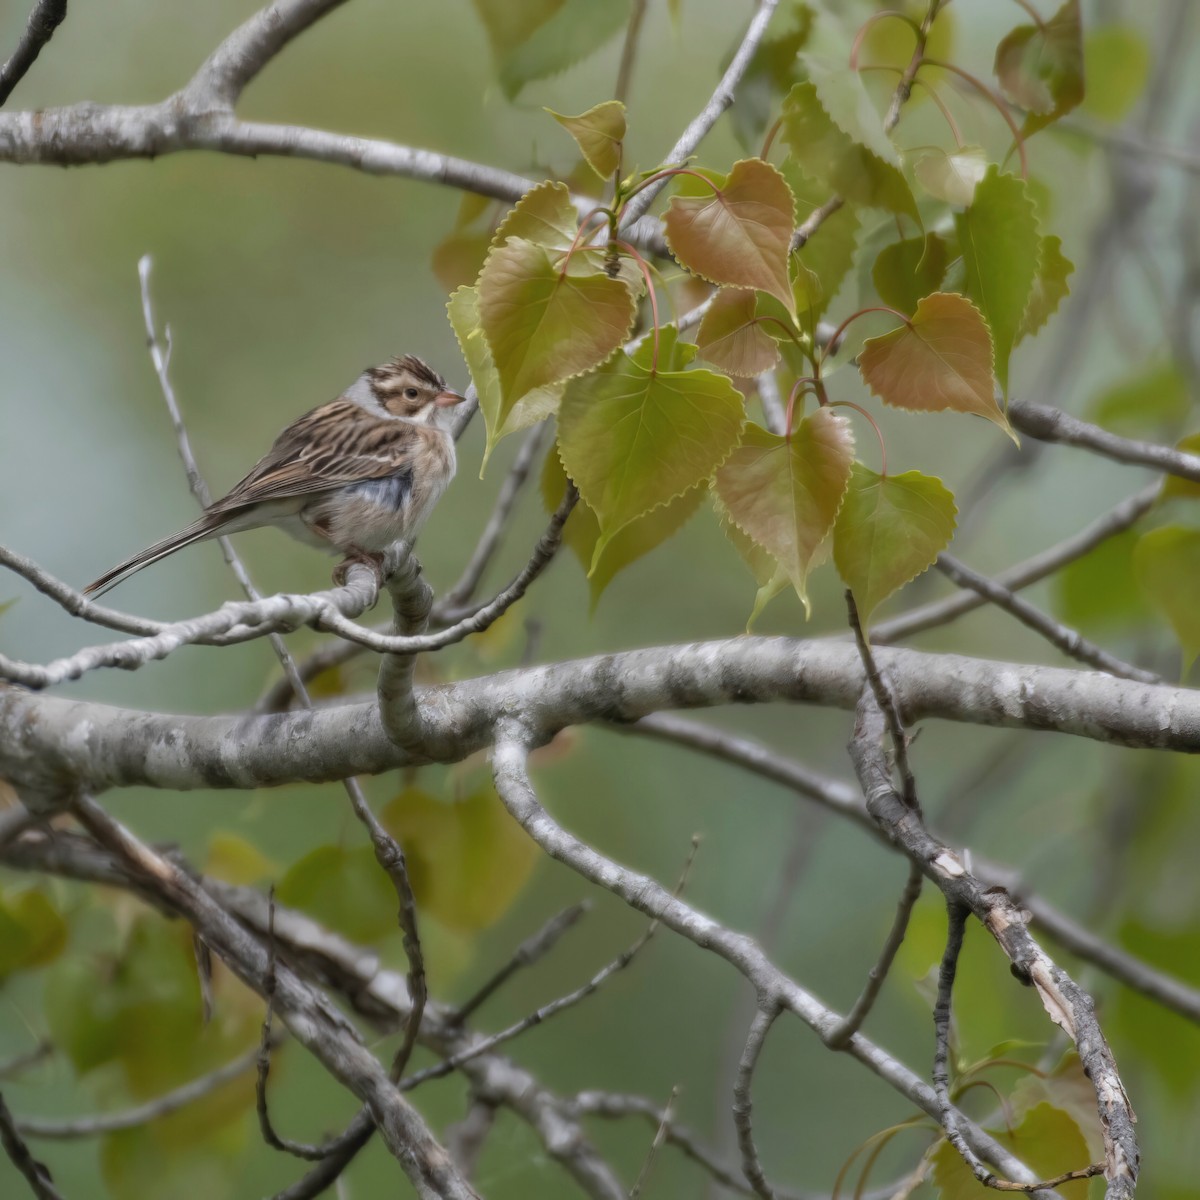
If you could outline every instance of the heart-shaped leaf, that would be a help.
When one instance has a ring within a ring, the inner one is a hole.
[[[905,239],[887,245],[878,255],[872,269],[872,279],[879,295],[885,304],[911,315],[915,312],[921,299],[936,291],[944,278],[949,258],[945,239],[931,232],[924,237]],[[989,342],[988,372],[990,377],[991,367]]]
[[[461,287],[453,293],[447,305],[448,316],[469,370],[486,426],[486,444],[480,471],[482,477],[492,450],[501,438],[537,423],[558,410],[564,384],[553,384],[533,389],[516,401],[502,418],[500,380],[479,320],[478,295],[474,287]]]
[[[512,238],[491,252],[478,281],[479,311],[484,334],[499,376],[501,396],[498,413],[499,428],[517,401],[535,389],[560,382],[598,366],[626,341],[635,317],[635,302],[626,284],[605,274],[577,275],[564,271],[546,248],[524,238]]]
[[[779,345],[764,329],[756,316],[757,298],[753,290],[725,288],[717,292],[696,333],[700,357],[732,375],[745,377],[756,376],[775,366],[779,360]]]
[[[853,436],[845,418],[822,407],[794,428],[790,441],[753,424],[746,426],[742,441],[716,473],[715,488],[723,506],[735,525],[772,556],[790,579],[805,607],[810,612],[806,581],[814,555],[832,527],[848,483],[853,456]]]
[[[913,174],[930,195],[954,205],[964,207],[972,203],[976,187],[986,172],[988,165],[986,152],[982,148],[967,146],[950,153],[935,147],[916,161]]]
[[[994,164],[978,185],[971,206],[955,218],[965,271],[965,291],[985,317],[992,335],[995,357],[995,373],[1007,396],[1009,358],[1027,309],[1038,269],[1040,236],[1034,205],[1024,181],[1010,175],[1002,175]]]
[[[501,246],[511,237],[522,238],[553,250],[569,248],[575,238],[579,215],[566,185],[560,182],[544,181],[526,192],[502,220],[492,240],[492,246]]]
[[[760,159],[746,159],[735,163],[723,186],[707,197],[674,196],[665,215],[666,237],[673,255],[688,270],[714,283],[761,290],[777,297],[790,311],[793,305],[786,262],[794,225],[794,204],[790,189],[777,169]]]
[[[571,134],[591,168],[603,179],[611,178],[619,169],[622,145],[626,132],[625,105],[616,99],[599,103],[578,116],[567,116],[548,109],[551,116]]]
[[[571,382],[565,392],[559,418],[559,450],[565,470],[599,520],[600,532],[590,569],[596,570],[607,544],[626,525],[708,480],[737,444],[744,420],[744,401],[727,377],[703,370],[657,370],[652,367],[653,342],[649,338],[632,356],[621,354],[597,372]],[[671,351],[660,348],[661,358]]]
[[[938,479],[913,471],[896,476],[882,476],[854,462],[849,486],[834,526],[833,557],[840,576],[851,589],[864,625],[882,601],[930,566],[951,541],[957,512],[953,496]]]
[[[1032,133],[1076,107],[1084,97],[1083,50],[1079,0],[1068,0],[1053,17],[1040,25],[1022,25],[1013,30],[998,45],[995,58],[995,72],[1008,99],[1029,112],[1025,133]]]
[[[965,297],[952,293],[935,293],[920,299],[910,323],[864,343],[858,362],[865,382],[886,404],[911,411],[929,412],[949,410],[980,415],[1014,435],[995,398],[992,370],[992,348],[988,330],[978,310]]]
[[[598,601],[612,579],[622,570],[669,538],[687,522],[699,506],[707,489],[697,487],[629,523],[609,541],[588,575],[591,612],[595,611]],[[581,563],[585,572],[589,572],[600,536],[600,525],[594,512],[581,500],[569,516],[563,531],[564,540]],[[553,512],[561,501],[568,480],[557,451],[546,456],[541,479],[541,493],[547,512]]]

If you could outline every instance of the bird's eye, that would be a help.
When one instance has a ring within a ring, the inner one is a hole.
[[[405,396],[410,399],[416,399],[419,395],[418,388],[410,386],[405,389]]]

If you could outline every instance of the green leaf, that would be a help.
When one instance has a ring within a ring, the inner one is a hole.
[[[964,146],[951,153],[936,147],[921,156],[914,165],[914,175],[930,195],[962,208],[971,204],[977,186],[986,172],[988,165],[986,152],[979,147]]]
[[[821,407],[794,429],[790,440],[749,423],[739,446],[716,472],[715,487],[724,509],[736,526],[773,557],[786,574],[809,614],[811,610],[805,583],[815,554],[831,529],[849,482],[854,443],[848,422],[838,414]]]
[[[560,182],[544,181],[526,192],[502,220],[492,240],[492,246],[501,246],[510,238],[521,238],[552,250],[569,248],[575,240],[579,216],[566,185]]]
[[[1087,554],[1071,562],[1054,577],[1055,611],[1068,626],[1086,633],[1111,634],[1113,627],[1131,627],[1145,622],[1153,613],[1136,579],[1133,564],[1133,551],[1141,534],[1128,530],[1106,539]]]
[[[714,283],[761,290],[777,297],[790,311],[793,301],[786,267],[794,221],[793,194],[778,169],[760,159],[745,159],[735,163],[723,187],[707,197],[673,196],[664,218],[667,242],[675,258],[688,270]]]
[[[1024,182],[1012,175],[1002,175],[994,164],[978,185],[972,205],[955,219],[965,270],[965,291],[981,311],[991,331],[995,354],[995,373],[1007,397],[1009,359],[1032,295],[1039,264],[1040,237],[1034,206]]]
[[[1107,427],[1119,430],[1138,431],[1154,426],[1171,427],[1186,419],[1191,411],[1191,401],[1187,382],[1173,361],[1162,360],[1139,366],[1137,372],[1119,381],[1096,398],[1089,407],[1089,418]]]
[[[99,1157],[105,1195],[112,1200],[175,1200],[182,1196],[203,1197],[207,1200],[230,1200],[244,1170],[242,1162],[247,1133],[241,1128],[223,1130],[221,1138],[211,1138],[182,1150],[174,1144],[165,1142],[155,1124],[120,1131],[103,1138]],[[253,1085],[251,1080],[249,1101],[253,1104]]]
[[[1079,0],[1068,0],[1055,15],[1040,26],[1030,24],[1017,27],[1000,42],[997,48],[994,68],[1003,92],[1010,101],[1028,111],[1024,134],[1035,132],[1076,107],[1084,97],[1083,50]]]
[[[953,496],[938,479],[913,471],[896,476],[882,476],[855,462],[843,504],[834,526],[833,557],[840,576],[852,591],[864,626],[879,603],[928,568],[952,539],[957,511]]]
[[[631,522],[708,480],[737,444],[744,418],[743,399],[727,378],[705,370],[652,370],[652,339],[647,339],[632,357],[623,353],[597,372],[568,384],[559,418],[559,447],[563,466],[598,519],[601,532],[590,569],[596,570],[605,548],[616,533]],[[663,337],[669,355],[673,338]]]
[[[1150,73],[1152,58],[1149,46],[1137,29],[1130,25],[1111,24],[1088,29],[1084,42],[1084,57],[1087,85],[1081,108],[1095,118],[1116,123],[1127,115],[1144,90]]]
[[[1164,500],[1174,498],[1195,499],[1200,498],[1200,483],[1174,475],[1168,474],[1164,476],[1161,495]],[[1176,443],[1176,449],[1200,457],[1200,432],[1186,436]]]
[[[626,525],[607,544],[589,575],[590,610],[594,613],[600,597],[614,577],[627,566],[650,552],[680,529],[690,518],[699,506],[706,489],[698,486]],[[593,561],[600,536],[600,525],[595,513],[581,500],[569,516],[563,531],[564,539],[587,573]],[[553,512],[561,501],[568,480],[557,451],[546,456],[541,479],[541,491],[546,511]]]
[[[259,848],[240,836],[226,831],[217,831],[209,839],[207,856],[203,868],[204,874],[234,885],[249,886],[278,875],[278,866],[263,854]]]
[[[920,218],[913,195],[900,169],[898,157],[856,74],[841,68],[834,72],[819,67],[806,58],[811,78],[795,85],[784,102],[782,135],[798,165],[809,176],[852,202],[908,215],[919,224]]]
[[[487,438],[480,474],[481,478],[494,446],[502,437],[537,423],[556,411],[561,401],[563,384],[552,384],[529,391],[502,415],[500,380],[479,320],[478,295],[475,288],[461,287],[451,297],[447,306],[448,315],[477,393],[479,405],[485,420]]]
[[[936,291],[944,278],[949,259],[946,240],[931,232],[924,237],[911,238],[891,243],[879,253],[872,269],[872,279],[881,300],[888,305],[910,315],[914,313],[920,300]],[[991,367],[989,346],[988,376],[990,381]]]
[[[511,100],[529,83],[556,75],[590,55],[628,23],[630,0],[609,0],[599,4],[591,0],[473,0],[488,34],[504,93]]]
[[[791,259],[794,270],[792,290],[798,312],[808,315],[809,323],[814,326],[836,295],[853,264],[861,220],[852,205],[845,204],[826,218],[802,246],[792,252]],[[806,175],[789,155],[780,168],[795,196],[797,224],[804,222],[830,198],[829,189]]]
[[[979,415],[996,424],[1016,439],[996,400],[993,381],[991,340],[979,311],[962,295],[938,292],[920,299],[910,323],[879,337],[867,339],[858,357],[861,374],[871,391],[889,405],[910,411],[927,412],[948,410]]]
[[[550,109],[546,110],[576,141],[585,159],[598,176],[605,180],[611,177],[619,170],[623,142],[626,134],[625,105],[617,100],[608,100],[600,103],[576,116],[567,116]]]
[[[349,849],[334,845],[320,846],[293,864],[280,880],[276,890],[281,904],[300,909],[354,941],[368,943],[379,940],[397,928],[397,897],[391,881],[376,860],[372,846],[359,846]]]
[[[1151,531],[1140,538],[1134,550],[1134,566],[1138,581],[1151,601],[1165,614],[1183,650],[1183,673],[1187,673],[1200,651],[1200,606],[1197,602],[1197,581],[1200,577],[1200,531],[1178,526],[1170,526]]]
[[[738,86],[734,103],[729,113],[735,135],[745,150],[755,149],[762,144],[764,132],[774,117],[778,100],[799,80],[798,55],[808,41],[813,22],[813,10],[799,0],[793,0],[792,4],[781,4],[768,29],[767,35],[757,47]]]
[[[697,342],[700,357],[732,375],[746,377],[756,376],[774,367],[780,361],[778,344],[757,319],[757,302],[755,292],[744,289],[723,288],[717,292],[698,329]]]
[[[403,847],[418,909],[452,929],[472,933],[489,927],[505,913],[527,883],[539,855],[537,847],[507,813],[489,781],[466,796],[450,801],[442,801],[417,788],[406,788],[381,810],[381,821]]]
[[[0,893],[0,982],[17,971],[36,968],[54,960],[65,948],[68,932],[65,920],[42,891],[37,889],[19,888]]]
[[[496,422],[501,429],[516,402],[533,390],[562,381],[597,367],[627,339],[635,318],[635,302],[624,282],[601,273],[582,275],[564,273],[546,248],[525,239],[514,238],[492,251],[481,274],[478,288],[481,325],[499,375],[501,395]]]
[[[1031,1109],[1013,1132],[990,1130],[991,1135],[1031,1167],[1040,1178],[1050,1178],[1067,1171],[1084,1167],[1090,1162],[1087,1143],[1073,1117],[1064,1110],[1042,1103]],[[938,1189],[939,1200],[982,1200],[998,1193],[977,1181],[956,1150],[944,1140],[933,1153],[933,1179]],[[1058,1186],[1056,1192],[1066,1200],[1087,1200],[1089,1181],[1084,1179]]]
[[[1042,236],[1039,242],[1038,268],[1025,312],[1015,338],[1018,343],[1025,337],[1037,333],[1057,310],[1062,301],[1069,293],[1068,277],[1074,272],[1074,264],[1061,253],[1061,239],[1052,235]]]

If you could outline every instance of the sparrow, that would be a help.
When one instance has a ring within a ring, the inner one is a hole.
[[[197,521],[118,564],[84,589],[86,595],[99,596],[134,573],[194,542],[262,526],[275,526],[306,543],[346,556],[333,577],[343,583],[349,561],[368,561],[380,569],[383,551],[396,540],[412,540],[455,474],[456,461],[451,409],[465,398],[448,388],[443,378],[416,356],[406,355],[368,369],[336,399],[301,416],[281,432],[266,455],[225,496],[209,505]]]

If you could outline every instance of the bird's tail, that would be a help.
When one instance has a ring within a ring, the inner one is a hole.
[[[180,531],[155,543],[117,565],[84,588],[84,594],[96,598],[140,570],[199,540],[216,535],[219,531],[219,522],[210,515],[204,515]]]

